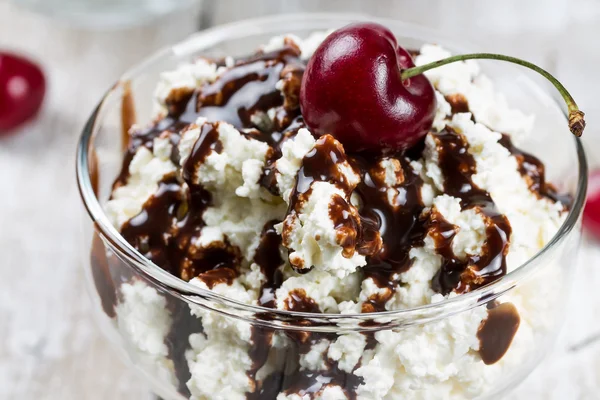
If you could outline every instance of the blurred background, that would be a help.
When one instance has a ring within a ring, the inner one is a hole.
[[[36,118],[7,134],[0,133],[0,399],[148,399],[147,388],[119,360],[94,328],[78,262],[83,257],[78,233],[83,216],[74,177],[74,153],[79,132],[101,96],[124,71],[154,51],[208,26],[269,14],[314,11],[356,12],[403,20],[434,28],[491,52],[501,52],[530,60],[554,73],[569,89],[587,115],[588,127],[584,140],[593,166],[597,157],[600,114],[598,67],[600,63],[600,2],[595,0],[506,0],[499,2],[468,0],[380,0],[372,1],[348,0],[81,0],[0,0],[0,51],[26,56],[40,66],[47,79],[47,92],[42,108]],[[545,362],[510,398],[527,399],[598,399],[600,394],[600,295],[597,290],[600,274],[595,268],[600,252],[589,235],[578,266],[577,289],[570,300],[572,310],[558,346]]]

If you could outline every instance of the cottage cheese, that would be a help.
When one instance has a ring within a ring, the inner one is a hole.
[[[176,381],[173,370],[173,363],[168,357],[169,353],[164,340],[171,326],[171,316],[166,307],[166,299],[153,288],[141,280],[133,280],[132,282],[122,284],[120,290],[123,300],[116,308],[117,318],[117,324],[122,336],[128,344],[128,351],[136,361],[155,374],[160,379],[173,385]]]

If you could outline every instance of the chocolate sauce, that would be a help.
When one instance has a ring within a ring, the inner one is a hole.
[[[459,229],[458,227],[448,222],[435,208],[430,214],[428,223],[429,233],[433,240],[435,245],[436,252],[446,260],[451,260],[455,258],[452,248],[452,242]]]
[[[319,138],[312,149],[304,157],[300,168],[297,174],[295,186],[290,196],[290,209],[297,210],[300,205],[308,199],[311,187],[314,182],[328,182],[336,185],[346,193],[352,189],[339,169],[339,164],[343,163],[347,159],[343,149],[339,143],[331,135],[326,135]]]
[[[98,234],[95,232],[92,240],[91,266],[94,283],[104,311],[110,318],[114,318],[116,316],[115,309],[117,302],[117,291],[110,272],[108,256],[103,242]]]
[[[248,400],[274,399],[282,392],[289,394],[295,393],[310,398],[314,398],[315,394],[330,382],[343,388],[348,399],[356,399],[356,388],[363,383],[362,378],[339,369],[337,362],[331,360],[326,357],[325,361],[326,367],[319,371],[302,370],[300,363],[300,355],[308,353],[317,342],[325,339],[334,342],[337,338],[337,334],[302,331],[279,331],[287,336],[289,342],[285,347],[277,348],[271,347],[274,330],[256,326],[252,327],[252,343],[249,353],[254,364],[248,374],[251,379],[255,380],[256,373],[269,359],[275,359],[278,366],[272,373],[261,381],[255,381],[257,387],[253,392],[245,394]],[[320,309],[314,300],[309,297],[303,289],[294,289],[285,301],[286,309],[299,312],[319,313]],[[301,325],[314,326],[318,324],[306,319],[295,321]]]
[[[282,74],[285,66],[298,65],[298,70],[303,71],[302,63],[298,61],[299,51],[293,47],[286,47],[281,50],[275,52],[257,55],[237,62],[235,66],[227,70],[214,82],[201,87],[198,96],[198,115],[205,117],[210,121],[224,121],[228,122],[238,129],[253,127],[257,127],[261,130],[272,130],[262,124],[256,124],[252,117],[256,118],[270,110],[284,105],[284,98],[276,87],[277,82],[290,72]],[[282,120],[283,124],[291,122]]]
[[[180,154],[178,146],[181,139],[181,136],[178,134],[172,134],[169,136],[169,140],[171,147],[171,151],[170,158],[171,162],[175,165],[179,165],[180,163]]]
[[[438,133],[433,133],[437,148],[439,160],[439,166],[443,173],[445,194],[461,199],[462,210],[474,208],[481,214],[486,225],[486,239],[479,255],[468,255],[463,261],[453,256],[449,243],[444,243],[439,249],[445,252],[442,266],[432,281],[432,287],[436,291],[446,294],[453,290],[459,293],[467,292],[496,280],[506,274],[506,256],[508,252],[511,229],[508,219],[497,211],[496,207],[489,193],[479,187],[472,181],[472,177],[476,172],[476,164],[474,159],[468,151],[468,144],[462,135],[448,128]]]
[[[123,90],[122,100],[121,107],[121,120],[122,124],[121,129],[122,134],[121,139],[122,146],[124,150],[128,148],[129,140],[129,133],[131,129],[136,122],[136,117],[135,104],[132,93],[131,88],[131,82],[128,80],[121,83]]]
[[[524,177],[530,190],[540,198],[547,198],[554,202],[560,202],[566,211],[572,204],[573,200],[572,196],[568,194],[560,194],[553,185],[545,180],[545,166],[538,158],[514,146],[509,136],[503,133],[499,143],[503,146],[517,159],[520,174]]]
[[[379,165],[379,160],[371,160],[367,161],[354,157],[353,162],[355,168],[359,169],[362,177],[361,183],[357,186],[356,191],[362,201],[359,210],[362,225],[361,242],[363,246],[358,248],[361,254],[367,254],[367,264],[363,269],[366,278],[372,278],[379,287],[389,289],[383,293],[374,296],[363,304],[363,312],[385,311],[385,304],[393,295],[398,284],[397,274],[404,272],[410,268],[411,262],[409,255],[410,248],[421,244],[427,232],[426,227],[426,220],[421,216],[424,208],[420,192],[423,183],[421,179],[412,169],[407,159],[399,155],[403,177],[402,182],[395,187],[399,193],[393,206],[388,201],[387,187],[376,183],[374,175],[378,172],[368,166]]]
[[[432,133],[436,142],[439,160],[438,164],[444,176],[444,193],[460,199],[462,207],[465,209],[477,206],[484,207],[488,206],[493,207],[493,202],[489,193],[479,187],[472,182],[471,178],[476,172],[476,163],[472,155],[468,152],[469,146],[463,136],[449,128],[447,128],[442,131],[437,133]]]
[[[97,155],[95,150],[92,146],[89,151],[89,158],[88,162],[89,174],[90,181],[93,192],[97,199],[99,195],[99,168]]]
[[[520,319],[519,314],[515,306],[511,303],[502,303],[488,310],[488,316],[481,324],[478,330],[477,336],[480,342],[479,354],[486,365],[494,364],[502,358],[510,346],[520,324]]]
[[[230,267],[225,266],[221,267],[217,266],[214,269],[204,272],[198,275],[198,278],[202,280],[206,284],[209,289],[213,289],[216,285],[226,283],[224,284],[231,285],[234,280],[239,274],[236,270]],[[223,263],[226,265],[231,263]],[[219,262],[223,262],[220,259]]]
[[[316,393],[329,383],[340,386],[345,393],[347,399],[352,400],[357,399],[356,389],[363,383],[363,379],[351,373],[348,373],[340,369],[336,363],[332,363],[326,370],[316,372],[308,370],[302,371],[298,371],[294,374],[288,377],[284,383],[288,383],[282,392],[289,394],[297,394],[301,397],[307,395],[312,399]],[[266,399],[271,397],[262,397]]]
[[[291,394],[297,394],[303,398],[314,399],[317,392],[323,389],[326,385],[331,384],[340,386],[348,399],[357,399],[356,389],[363,383],[363,378],[359,377],[354,374],[341,370],[337,362],[330,359],[324,354],[325,368],[318,371],[302,369],[300,363],[300,356],[309,352],[320,340],[336,341],[339,336],[333,333],[326,333],[298,331],[278,331],[286,335],[288,342],[287,346],[280,348],[271,347],[269,358],[276,360],[276,370],[260,382],[256,382],[258,388],[252,393],[246,393],[246,399],[252,400],[275,399],[280,393]],[[264,329],[260,337],[267,338],[270,344],[272,336]],[[263,364],[266,360],[266,353],[261,353]],[[252,360],[257,360],[256,356],[252,356]],[[312,325],[308,320],[306,325]]]
[[[177,210],[184,201],[184,194],[180,183],[175,173],[166,177],[159,183],[157,192],[145,202],[140,213],[132,218],[123,225],[121,233],[126,240],[146,257],[178,277],[179,273],[176,265],[171,265],[171,258],[167,253],[169,246],[168,242],[172,237],[174,223],[177,218]]]
[[[193,182],[197,171],[196,170],[205,160],[208,155],[213,151],[219,154],[222,150],[222,144],[219,139],[218,124],[206,123],[202,126],[200,136],[196,141],[192,150],[182,167],[182,174],[183,178],[186,182],[191,183],[194,188],[197,186]]]
[[[249,399],[260,399],[264,397],[257,397],[261,390],[258,386],[260,385],[260,382],[256,380],[256,374],[268,361],[270,352],[276,350],[272,350],[272,341],[275,331],[269,328],[264,328],[260,326],[253,326],[252,329],[250,350],[248,351],[251,361],[252,359],[252,366],[248,373],[248,377],[254,381],[257,386],[253,392],[246,393],[246,397]],[[287,353],[283,352],[282,356],[285,357]],[[279,393],[275,393],[276,396]]]
[[[165,100],[165,104],[169,116],[179,116],[186,112],[187,107],[191,102],[192,97],[195,97],[195,89],[185,88],[176,88],[172,89],[168,96]]]
[[[463,94],[459,93],[449,95],[445,96],[445,100],[450,104],[451,108],[451,113],[453,114],[462,113],[466,113],[470,112],[468,101]]]
[[[311,351],[315,345],[324,340],[334,343],[340,336],[334,333],[317,332],[284,331],[284,333],[292,342],[290,347],[293,349],[292,353],[298,356],[293,365],[297,368],[285,382],[286,386],[282,387],[281,391],[287,394],[291,394],[295,393],[301,396],[307,395],[311,398],[314,398],[314,394],[320,390],[329,383],[338,385],[344,390],[345,394],[348,399],[357,399],[356,390],[359,385],[363,383],[363,379],[351,373],[346,372],[340,369],[337,362],[328,358],[325,353],[324,358],[325,368],[318,371],[304,370],[300,367],[299,355],[306,354]],[[296,295],[300,297],[300,302],[306,304],[312,301],[300,292]],[[318,326],[320,323],[304,320],[302,322],[309,326]]]
[[[354,254],[357,242],[357,235],[360,230],[360,222],[358,216],[352,209],[350,205],[345,199],[338,195],[335,195],[329,205],[329,216],[333,224],[336,231],[336,240],[343,249],[342,254],[344,257],[349,258]]]
[[[169,352],[169,357],[173,362],[174,371],[178,382],[178,391],[187,398],[191,396],[186,384],[191,377],[191,375],[185,354],[189,347],[189,338],[192,333],[203,333],[202,320],[192,314],[188,304],[177,298],[166,295],[167,303],[167,308],[169,309],[172,319],[171,327],[165,338],[165,343]]]
[[[266,223],[262,230],[260,242],[254,257],[254,261],[260,268],[266,279],[261,288],[261,294],[259,298],[259,305],[270,308],[275,308],[275,290],[280,287],[283,281],[283,276],[279,267],[284,264],[283,260],[280,253],[281,237],[276,231],[274,227],[279,221],[273,220]]]
[[[300,288],[289,291],[289,295],[284,302],[287,310],[291,311],[307,313],[321,313],[320,309],[318,305],[312,298],[308,297],[305,290]]]
[[[284,109],[288,111],[299,110],[300,108],[300,92],[302,79],[305,67],[302,63],[297,62],[287,63],[281,73],[282,81],[282,91],[284,94]]]
[[[341,387],[345,393],[347,399],[353,400],[357,399],[356,389],[363,383],[363,379],[351,373],[347,373],[339,368],[337,363],[330,360],[326,360],[327,368],[321,371],[300,370],[298,356],[293,360],[295,353],[294,349],[289,349],[281,356],[293,361],[285,364],[286,369],[292,369],[292,371],[282,370],[277,371],[266,377],[263,381],[261,386],[253,393],[247,393],[247,400],[260,400],[275,399],[282,392],[286,394],[297,394],[304,399],[306,395],[310,399],[314,399],[316,393],[330,383]],[[296,368],[289,368],[294,365]]]

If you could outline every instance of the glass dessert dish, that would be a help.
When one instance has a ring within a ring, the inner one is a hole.
[[[511,105],[536,116],[532,134],[519,144],[521,149],[532,152],[545,163],[546,178],[573,199],[563,223],[543,249],[518,268],[479,289],[435,303],[400,310],[357,314],[314,313],[273,309],[248,304],[183,281],[155,265],[131,246],[111,223],[101,207],[110,196],[114,179],[120,172],[127,136],[121,134],[133,121],[152,121],[152,93],[161,73],[200,56],[217,57],[246,55],[273,36],[291,33],[306,38],[310,33],[339,27],[365,18],[357,16],[313,14],[271,17],[240,22],[203,31],[163,51],[125,74],[100,102],[83,131],[77,155],[77,175],[80,192],[91,221],[86,220],[83,241],[89,252],[84,264],[87,285],[101,329],[120,352],[144,376],[154,392],[165,399],[284,399],[316,399],[477,398],[498,398],[516,387],[533,369],[553,345],[563,319],[580,238],[580,218],[586,190],[587,167],[581,143],[568,132],[565,113],[549,92],[532,81],[528,72],[511,65],[482,62],[482,69],[494,80]],[[454,52],[465,52],[441,34],[391,20],[377,21],[390,28],[404,47],[415,49],[426,43],[437,43]],[[487,313],[487,323],[478,328],[479,352],[461,348],[464,320]],[[217,336],[226,338],[209,345],[206,341]]]

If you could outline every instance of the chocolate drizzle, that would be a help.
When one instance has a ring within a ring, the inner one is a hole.
[[[437,211],[437,209],[433,209],[430,213],[428,222],[429,234],[434,241],[436,252],[446,260],[450,260],[455,258],[452,247],[452,243],[455,236],[459,231],[458,227],[450,223],[444,218],[442,214]]]
[[[205,117],[210,121],[226,121],[239,129],[251,127],[256,127],[263,131],[271,131],[270,120],[265,114],[270,109],[283,106],[284,98],[276,87],[277,82],[284,77],[284,67],[291,68],[292,65],[298,65],[299,72],[303,70],[302,64],[297,60],[300,52],[294,47],[285,47],[284,49],[271,53],[257,55],[237,62],[234,67],[224,72],[215,82],[201,87],[198,96],[198,115]],[[275,120],[276,125],[285,125],[290,123],[285,115],[282,121]],[[274,126],[275,130],[281,126]]]
[[[275,290],[280,287],[283,281],[283,276],[279,267],[284,264],[283,260],[280,253],[281,237],[275,230],[274,226],[279,221],[268,221],[263,228],[259,245],[255,253],[254,261],[260,268],[266,279],[261,288],[259,300],[259,305],[270,308],[275,308]]]
[[[447,127],[447,128],[440,132],[432,134],[436,143],[439,160],[438,164],[444,176],[444,193],[460,199],[463,209],[471,208],[476,206],[485,207],[493,207],[493,201],[488,193],[473,183],[471,178],[476,172],[476,163],[473,157],[469,152],[469,145],[462,135]]]
[[[432,287],[436,291],[446,294],[453,290],[459,293],[467,292],[491,282],[506,274],[506,256],[508,252],[511,229],[508,219],[497,211],[495,204],[488,192],[480,188],[472,181],[472,177],[476,172],[476,162],[468,150],[468,145],[463,136],[447,127],[444,131],[434,134],[439,160],[439,166],[444,175],[444,188],[446,194],[460,199],[463,210],[474,209],[482,216],[486,225],[486,238],[479,255],[469,255],[463,260],[453,256],[451,248],[451,238],[446,239],[443,234],[435,236],[437,249],[443,256],[442,266],[432,281]],[[434,226],[448,233],[448,225],[443,222],[441,215],[436,215]]]
[[[199,137],[194,144],[194,146],[190,154],[182,166],[182,178],[195,189],[197,186],[194,182],[197,167],[201,165],[212,151],[219,153],[222,151],[222,144],[219,139],[218,124],[206,123],[202,126]]]
[[[470,112],[468,101],[464,95],[460,93],[456,93],[445,96],[445,100],[450,104],[451,108],[451,113],[453,114],[462,113],[466,113]]]
[[[502,358],[509,348],[520,324],[520,319],[519,314],[515,306],[511,303],[502,303],[488,310],[488,316],[481,324],[478,330],[477,336],[480,342],[480,348],[479,353],[483,362],[487,365],[494,364]]]
[[[291,311],[307,313],[321,313],[320,309],[318,305],[312,298],[308,297],[304,289],[295,289],[290,291],[288,296],[284,301],[287,310]]]
[[[253,362],[253,367],[249,374],[254,379],[257,370],[265,364],[268,358],[275,361],[276,370],[261,381],[255,381],[256,385],[254,392],[245,394],[248,400],[275,399],[280,393],[291,394],[297,394],[303,398],[314,399],[317,393],[329,384],[340,386],[348,399],[357,399],[356,391],[359,385],[363,383],[363,379],[354,374],[341,370],[337,362],[328,358],[326,354],[323,353],[325,368],[315,371],[301,368],[300,356],[306,354],[318,343],[323,340],[334,342],[339,336],[333,333],[325,333],[301,331],[277,331],[286,337],[286,346],[277,348],[271,346],[274,331],[258,327],[253,327],[252,346],[250,352]],[[306,312],[319,312],[319,308],[313,300],[307,297],[303,290],[294,290],[287,304],[295,311]],[[315,326],[316,324],[307,320],[298,321],[308,326]]]
[[[345,393],[347,399],[352,400],[357,399],[356,388],[363,383],[363,379],[351,373],[340,370],[336,362],[327,361],[327,369],[321,371],[297,370],[291,374],[280,373],[271,375],[265,379],[259,392],[247,397],[250,400],[275,399],[280,392],[287,394],[297,394],[303,399],[305,395],[310,399],[314,399],[316,393],[329,384],[340,386]]]
[[[349,258],[354,254],[357,242],[357,236],[360,229],[360,221],[356,212],[354,212],[349,203],[342,197],[336,194],[332,199],[329,205],[329,217],[333,224],[336,232],[336,240],[343,249],[342,254],[344,257]]]
[[[158,191],[143,204],[142,211],[123,225],[121,232],[124,238],[146,257],[178,277],[179,273],[177,268],[178,262],[172,263],[172,257],[167,253],[170,247],[169,242],[172,238],[173,225],[177,218],[177,210],[184,201],[184,195],[179,180],[174,173],[164,178],[158,185]]]
[[[352,189],[339,169],[339,165],[346,160],[346,156],[342,147],[331,135],[325,135],[318,139],[313,147],[304,157],[300,168],[297,174],[295,186],[290,196],[290,210],[294,210],[298,211],[300,206],[307,200],[310,194],[310,190],[314,182],[328,182],[334,184],[344,191],[347,192]]]
[[[256,400],[275,399],[280,393],[291,394],[297,394],[303,398],[314,399],[316,394],[329,384],[340,386],[344,392],[347,399],[353,400],[357,399],[356,389],[363,383],[363,379],[352,373],[346,372],[340,369],[337,363],[327,358],[325,359],[326,368],[320,371],[301,370],[299,360],[300,354],[308,352],[311,346],[315,344],[318,340],[303,343],[293,340],[289,347],[280,355],[285,365],[265,378],[255,392],[246,394],[247,400]],[[330,335],[322,335],[323,338],[336,339]]]
[[[191,334],[204,332],[201,319],[191,314],[188,304],[176,298],[167,296],[167,306],[171,314],[172,320],[171,327],[165,338],[165,343],[169,351],[169,357],[173,362],[174,370],[178,383],[178,391],[186,397],[190,398],[190,392],[186,385],[191,377],[191,375],[185,354],[189,347],[189,338]]]
[[[111,275],[111,270],[109,264],[109,257],[106,251],[103,241],[97,233],[95,233],[92,240],[91,267],[94,283],[104,311],[110,318],[116,317],[115,308],[117,304],[117,291]]]
[[[399,156],[401,179],[400,183],[394,187],[399,192],[395,199],[395,204],[391,205],[388,199],[388,187],[377,183],[378,167],[368,167],[372,165],[378,165],[380,160],[371,161],[355,158],[354,163],[361,172],[362,181],[355,190],[361,199],[359,211],[363,228],[362,233],[362,243],[372,245],[358,249],[363,254],[370,254],[367,258],[367,264],[363,269],[366,278],[372,278],[378,286],[387,290],[370,298],[363,304],[362,311],[367,312],[385,311],[385,303],[392,297],[399,282],[398,274],[410,269],[411,263],[409,252],[411,248],[421,244],[427,232],[425,224],[426,220],[421,216],[424,208],[420,193],[423,182],[419,176],[414,172],[406,158]]]
[[[540,198],[547,198],[553,202],[560,202],[566,211],[570,207],[573,201],[572,197],[568,194],[560,194],[552,184],[546,181],[545,176],[545,166],[538,158],[514,146],[509,136],[503,133],[499,143],[503,146],[517,159],[520,174],[524,177],[530,190]]]
[[[92,188],[93,192],[97,199],[99,198],[100,173],[98,162],[98,158],[95,150],[92,146],[89,151],[89,156],[88,163],[90,183]]]
[[[122,134],[121,139],[123,149],[127,149],[128,143],[129,133],[132,128],[136,122],[136,117],[135,104],[132,93],[131,88],[131,82],[128,80],[120,83],[122,87],[123,91],[121,107],[121,130]]]

